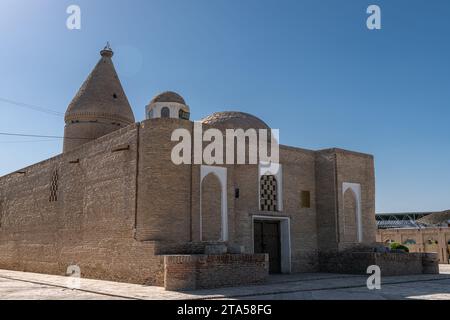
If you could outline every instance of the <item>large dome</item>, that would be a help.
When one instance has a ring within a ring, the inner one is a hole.
[[[154,97],[150,103],[151,104],[159,102],[172,102],[179,103],[185,105],[187,104],[182,96],[175,92],[170,91],[166,91]]]
[[[219,127],[223,129],[242,129],[246,130],[251,129],[270,129],[270,127],[263,121],[255,116],[247,113],[230,111],[224,112],[216,112],[200,121],[204,124]]]

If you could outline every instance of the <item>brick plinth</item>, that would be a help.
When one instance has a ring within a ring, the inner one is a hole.
[[[164,256],[164,284],[166,290],[180,291],[242,285],[261,283],[265,281],[268,275],[268,256],[264,254],[226,254],[222,255],[178,255]]]
[[[344,253],[323,253],[319,254],[320,266],[320,271],[325,272],[355,274],[366,274],[368,266],[375,265],[380,267],[383,276],[395,276],[421,274],[439,274],[439,268],[437,254],[427,253],[381,253],[359,252],[348,252]]]

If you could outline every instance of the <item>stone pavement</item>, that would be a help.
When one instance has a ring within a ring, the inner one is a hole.
[[[271,276],[267,282],[262,285],[204,290],[188,292],[169,292],[159,287],[120,283],[87,279],[80,279],[80,289],[73,290],[67,288],[69,281],[68,277],[0,270],[0,299],[68,299],[72,300],[137,299],[141,300],[170,299],[258,299],[266,300],[287,299],[313,300],[318,299],[339,299],[350,300],[367,299],[371,300],[398,299],[443,299],[450,300],[450,265],[441,265],[441,275],[426,275],[387,277],[382,278],[382,290],[368,290],[366,286],[367,277],[363,276],[318,273]]]

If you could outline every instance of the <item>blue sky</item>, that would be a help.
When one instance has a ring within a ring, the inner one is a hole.
[[[102,0],[1,0],[0,5],[0,98],[14,100],[63,112],[99,58],[99,51],[109,40],[115,52],[114,62],[137,119],[143,120],[145,106],[156,93],[167,90],[175,90],[183,95],[191,107],[193,119],[199,119],[215,111],[240,110],[257,115],[275,128],[279,128],[282,143],[312,149],[338,147],[374,154],[376,160],[377,212],[425,211],[450,209],[450,143],[449,139],[450,99],[450,2],[445,0],[426,1],[300,0],[134,0],[124,1]],[[59,140],[0,136],[0,176],[60,153],[63,143]],[[0,132],[63,136],[63,118],[0,102]],[[369,31],[366,27],[366,9],[371,4],[380,5],[382,12],[382,31]],[[80,5],[82,13],[82,29],[69,31],[66,27],[66,8],[72,4]]]

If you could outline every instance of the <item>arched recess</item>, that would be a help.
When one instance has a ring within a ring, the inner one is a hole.
[[[343,183],[343,201],[344,229],[344,241],[351,242],[357,242],[361,243],[363,240],[362,217],[361,210],[361,185],[354,183]]]
[[[209,241],[213,240],[228,241],[228,220],[227,197],[227,169],[223,167],[205,166],[201,166],[200,189],[200,241]],[[220,218],[218,219],[215,213],[217,213],[216,206],[219,202],[217,193],[219,192],[220,196]],[[215,239],[217,231],[217,226],[220,231],[218,239]],[[213,222],[217,223],[214,227],[209,224]],[[213,203],[208,204],[208,201],[213,201]],[[208,185],[212,189],[208,191]],[[220,190],[217,184],[218,181],[220,188]]]
[[[353,190],[349,188],[344,194],[344,211],[343,216],[344,214],[343,238],[344,242],[349,242],[353,243],[358,241],[357,218],[357,203],[356,196]]]
[[[221,217],[221,189],[222,189],[220,181],[216,174],[210,173],[202,180],[202,191],[201,189],[202,206],[201,210],[202,214],[202,241],[221,241],[221,224],[222,226]]]

